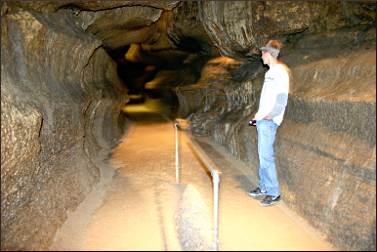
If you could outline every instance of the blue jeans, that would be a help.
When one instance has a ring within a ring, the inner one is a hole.
[[[274,196],[275,197],[280,195],[279,185],[276,168],[274,154],[274,143],[278,125],[271,120],[261,120],[256,123],[258,135],[258,144],[259,166],[259,188],[268,195]]]

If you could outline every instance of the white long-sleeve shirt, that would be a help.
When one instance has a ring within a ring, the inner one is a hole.
[[[278,125],[281,124],[287,103],[288,99],[289,85],[289,75],[285,66],[281,64],[277,64],[269,69],[266,73],[262,89],[260,98],[258,111],[255,116],[255,120],[261,120],[268,115],[272,116],[272,120]]]

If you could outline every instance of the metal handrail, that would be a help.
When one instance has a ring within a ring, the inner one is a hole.
[[[187,136],[189,140],[193,150],[209,170],[211,174],[213,186],[213,200],[214,204],[213,209],[214,213],[213,214],[214,219],[213,220],[213,244],[216,251],[219,249],[218,228],[219,218],[218,214],[219,204],[219,190],[220,176],[221,172],[216,168],[216,166],[208,155],[206,154],[201,146],[193,140],[191,136]],[[179,181],[179,160],[178,149],[179,145],[178,136],[178,129],[179,123],[175,122],[176,135],[176,181]]]
[[[179,124],[177,122],[174,124],[175,128],[175,142],[176,146],[175,151],[176,163],[175,161],[176,169],[176,184],[179,184],[179,143],[178,136],[179,138],[178,133],[178,126]]]

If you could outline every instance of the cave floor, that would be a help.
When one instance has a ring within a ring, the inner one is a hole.
[[[113,150],[107,169],[113,169],[111,179],[101,188],[94,189],[85,200],[74,212],[70,213],[66,222],[58,231],[49,250],[208,250],[212,249],[212,187],[211,176],[189,146],[188,136],[182,133],[180,135],[181,146],[180,151],[180,182],[176,184],[175,157],[175,135],[173,123],[163,116],[156,114],[156,108],[163,112],[167,112],[166,107],[157,106],[159,101],[152,101],[145,104],[128,105],[126,111],[131,117],[132,121],[120,144]],[[219,220],[219,250],[335,250],[332,246],[315,230],[302,219],[286,207],[283,199],[279,204],[268,207],[261,207],[257,201],[249,197],[247,193],[256,183],[249,170],[256,167],[248,167],[224,152],[223,148],[210,143],[208,139],[202,138],[199,143],[222,172],[220,177]]]

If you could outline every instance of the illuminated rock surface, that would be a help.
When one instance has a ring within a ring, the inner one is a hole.
[[[122,109],[131,97],[161,96],[172,104],[173,116],[188,117],[192,133],[224,146],[235,158],[252,167],[257,166],[255,129],[249,128],[246,123],[255,112],[265,70],[258,56],[258,48],[270,38],[278,38],[284,42],[283,58],[291,68],[293,74],[290,97],[285,119],[279,130],[276,147],[278,169],[284,202],[324,234],[338,249],[355,250],[375,250],[376,209],[375,205],[376,157],[376,103],[375,50],[376,42],[375,19],[376,3],[372,1],[339,2],[253,1],[137,1],[63,1],[3,1],[1,7],[2,30],[1,43],[1,218],[1,250],[42,250],[48,248],[56,231],[94,188],[107,178],[104,160],[129,126]],[[131,47],[134,51],[125,56]]]

